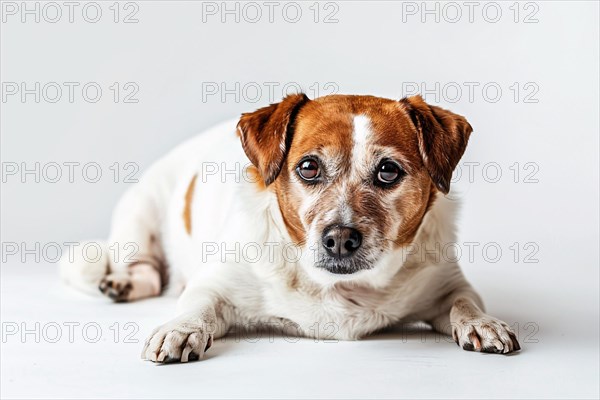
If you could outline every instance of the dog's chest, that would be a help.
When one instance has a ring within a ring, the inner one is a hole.
[[[276,290],[266,293],[266,304],[269,314],[283,318],[298,326],[304,335],[321,339],[354,340],[391,324],[398,319],[396,315],[389,306],[389,300],[384,293],[378,293],[362,288],[354,288],[337,287],[317,293],[306,292],[301,289],[294,291],[280,291]]]

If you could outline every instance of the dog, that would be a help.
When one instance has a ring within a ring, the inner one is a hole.
[[[452,174],[466,147],[472,128],[464,117],[427,103],[419,96],[393,100],[370,96],[333,95],[312,99],[301,93],[286,96],[281,102],[242,115],[238,121],[226,122],[182,144],[153,165],[124,195],[114,211],[110,236],[98,261],[75,257],[62,263],[61,271],[64,281],[81,288],[99,287],[101,292],[116,302],[129,302],[156,296],[168,290],[182,290],[177,305],[177,317],[154,330],[145,343],[141,358],[160,363],[201,359],[214,340],[225,335],[233,326],[279,326],[282,331],[322,339],[354,340],[399,322],[424,321],[438,331],[451,336],[465,350],[507,354],[521,349],[516,336],[506,323],[486,314],[480,297],[463,276],[456,259],[436,257],[431,251],[414,251],[456,242],[454,221],[457,203],[448,196]]]

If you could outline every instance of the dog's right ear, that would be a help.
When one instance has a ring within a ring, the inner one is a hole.
[[[286,96],[281,102],[257,110],[251,113],[243,113],[237,126],[243,148],[250,161],[258,170],[266,185],[273,183],[281,171],[291,143],[294,119],[297,113],[306,102],[310,101],[307,96],[301,93]]]

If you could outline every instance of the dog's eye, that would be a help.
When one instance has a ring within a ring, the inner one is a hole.
[[[394,162],[390,161],[383,161],[379,166],[377,170],[376,179],[376,183],[385,185],[389,185],[394,183],[398,181],[402,176],[403,172],[399,165]]]
[[[316,160],[312,159],[305,159],[300,162],[297,167],[296,170],[299,176],[303,179],[307,181],[312,181],[319,177],[320,173],[319,165]]]

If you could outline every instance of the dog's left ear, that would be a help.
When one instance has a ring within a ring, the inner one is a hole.
[[[403,104],[417,130],[419,150],[425,166],[436,187],[446,195],[449,191],[452,174],[466,148],[469,137],[472,132],[472,127],[464,117],[439,107],[427,105],[420,95],[401,99],[399,103]]]
[[[281,102],[259,109],[255,112],[242,114],[237,126],[243,148],[250,161],[259,171],[266,185],[273,183],[279,174],[286,158],[291,143],[294,119],[298,111],[306,102],[310,101],[307,96],[301,93],[286,96]]]

